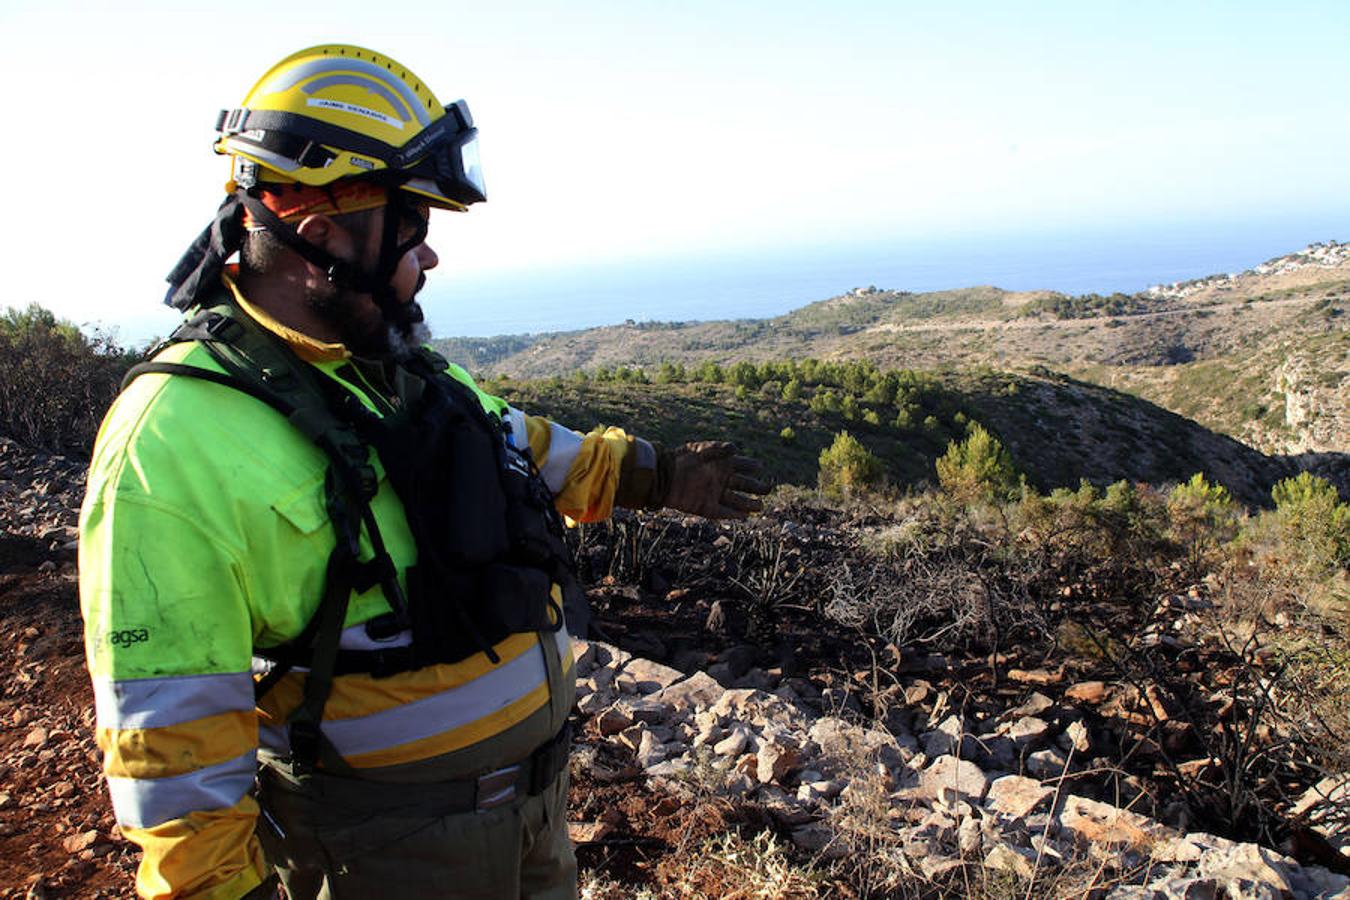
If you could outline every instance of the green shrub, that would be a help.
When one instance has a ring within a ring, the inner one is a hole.
[[[936,461],[938,480],[945,492],[960,501],[1002,499],[1012,496],[1019,484],[1019,477],[1010,455],[1000,442],[978,423],[972,423],[967,437],[959,442],[952,441],[943,457]]]
[[[785,443],[790,444],[795,442],[797,436],[795,430],[790,426],[786,426],[780,431],[779,436],[782,442]]]
[[[1196,472],[1189,481],[1174,487],[1168,494],[1167,502],[1171,535],[1183,548],[1194,575],[1200,574],[1216,551],[1235,536],[1241,513],[1240,509],[1222,485],[1209,483],[1202,473]]]
[[[699,382],[713,384],[722,383],[725,377],[724,372],[720,365],[712,361],[704,361],[692,372],[692,379]]]
[[[1276,518],[1286,543],[1296,556],[1298,562],[1312,574],[1350,565],[1350,504],[1340,502],[1336,489],[1327,480],[1303,471],[1298,476],[1280,481],[1272,489],[1272,498],[1276,505]]]
[[[660,384],[675,383],[683,382],[687,380],[687,374],[683,363],[679,363],[663,362],[660,366],[656,378],[656,382]]]
[[[824,389],[815,391],[809,404],[811,411],[818,414],[831,413],[838,413],[841,409],[839,397],[833,390]]]
[[[802,395],[802,383],[800,379],[793,377],[783,386],[782,395],[782,399],[786,401],[797,401]]]
[[[727,380],[731,383],[749,389],[756,389],[761,382],[757,368],[753,363],[743,360],[735,363],[727,373]]]
[[[839,432],[830,448],[822,451],[819,457],[818,483],[822,491],[835,495],[850,495],[879,484],[883,476],[882,462],[847,432]]]
[[[855,397],[850,394],[846,394],[842,399],[840,406],[840,411],[845,418],[851,421],[855,421],[859,418],[860,412],[860,407]]]

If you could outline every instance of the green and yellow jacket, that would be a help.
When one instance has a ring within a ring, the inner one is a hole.
[[[108,413],[96,441],[80,523],[80,593],[105,773],[121,831],[144,849],[136,886],[142,897],[239,898],[268,875],[254,831],[258,807],[251,794],[258,761],[288,755],[285,721],[300,700],[304,672],[289,673],[254,706],[254,649],[279,645],[299,635],[317,609],[335,536],[324,501],[328,457],[271,408],[246,394],[200,379],[148,374],[134,380]],[[323,732],[347,764],[372,780],[415,782],[464,778],[522,759],[561,729],[574,697],[572,657],[565,628],[557,632],[512,634],[493,648],[501,661],[493,665],[485,654],[378,679],[361,673],[337,676],[324,712]],[[560,512],[578,521],[608,517],[631,438],[616,428],[581,434],[518,410],[479,389],[463,370],[451,366],[451,375],[473,389],[485,409],[525,437]],[[261,324],[282,336],[300,356],[379,413],[386,405],[373,377],[339,345],[322,344],[290,330],[247,303],[227,279],[238,305]],[[389,553],[400,572],[415,561],[416,549],[401,506],[375,458],[381,488],[371,504]],[[361,625],[390,610],[379,586],[351,598],[341,645],[347,649],[378,649]],[[157,359],[220,370],[199,344],[170,345]]]

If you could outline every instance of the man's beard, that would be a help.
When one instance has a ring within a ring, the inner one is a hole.
[[[420,305],[413,299],[399,306],[400,315],[397,321],[392,321],[383,315],[378,305],[372,305],[369,297],[334,285],[309,288],[306,297],[307,305],[334,327],[342,344],[356,356],[379,359],[403,360],[430,339],[430,329],[424,322]]]

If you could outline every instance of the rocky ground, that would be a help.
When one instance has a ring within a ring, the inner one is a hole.
[[[840,523],[807,509],[778,513],[752,526],[718,526],[675,518],[623,518],[617,526],[581,535],[578,549],[604,639],[578,645],[581,734],[573,758],[572,830],[590,896],[893,896],[1350,897],[1350,858],[1342,854],[1349,778],[1277,775],[1250,789],[1279,817],[1234,823],[1206,805],[1224,794],[1227,762],[1204,755],[1213,721],[1191,715],[1187,691],[1207,691],[1216,715],[1234,715],[1244,697],[1218,687],[1239,677],[1244,662],[1202,637],[1207,600],[1203,586],[1168,593],[1118,630],[1163,655],[1167,672],[1140,678],[1074,653],[1034,657],[1012,646],[995,660],[879,642],[824,621],[811,604],[753,602],[756,597],[801,597],[850,546],[863,522]],[[84,476],[78,462],[27,453],[0,439],[0,606],[10,639],[0,694],[0,875],[0,896],[128,897],[137,853],[117,833],[99,772],[75,592],[73,528]],[[750,892],[746,847],[779,865]]]
[[[1023,703],[981,724],[954,714],[920,734],[893,723],[885,728],[860,724],[851,716],[825,714],[788,682],[770,692],[755,688],[728,689],[701,670],[688,675],[604,644],[580,643],[578,675],[587,736],[574,755],[573,770],[581,784],[641,783],[644,791],[675,798],[690,809],[717,797],[743,807],[730,821],[779,828],[803,856],[815,862],[848,859],[881,894],[968,895],[971,866],[1012,876],[1032,896],[1056,895],[1066,887],[1065,872],[1074,869],[1071,894],[1119,898],[1210,898],[1350,897],[1350,878],[1319,866],[1306,866],[1270,848],[1202,832],[1177,830],[1131,810],[1129,802],[1105,802],[1075,793],[1075,755],[1089,757],[1093,739],[1081,713],[1034,690]],[[573,811],[594,818],[571,825],[584,863],[605,864],[610,858],[593,850],[611,839],[633,846],[633,816],[619,805],[581,803]],[[1069,689],[1070,699],[1093,701],[1107,686],[1086,682]],[[660,858],[646,881],[663,884]],[[910,689],[917,701],[925,688]]]

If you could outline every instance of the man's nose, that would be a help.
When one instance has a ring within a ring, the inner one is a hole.
[[[439,262],[438,254],[426,243],[421,243],[414,251],[418,260],[421,270],[425,271],[435,268]]]

